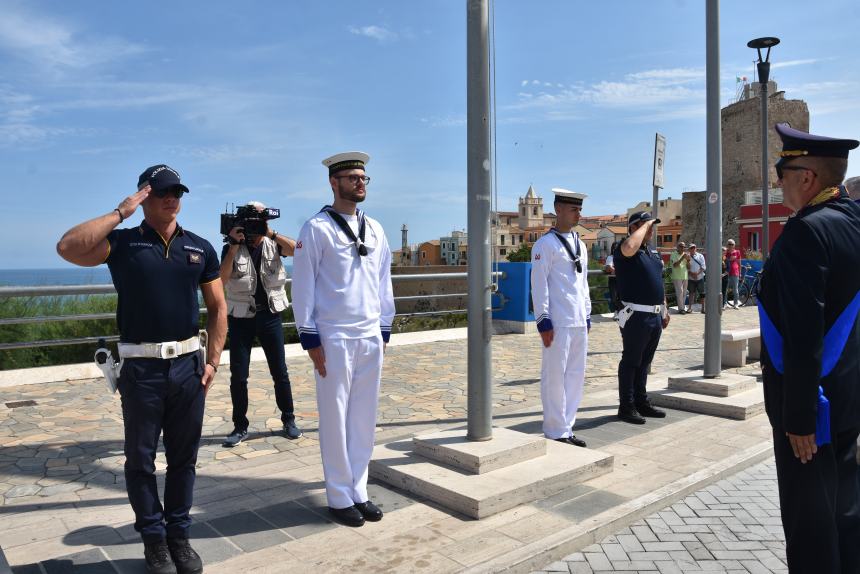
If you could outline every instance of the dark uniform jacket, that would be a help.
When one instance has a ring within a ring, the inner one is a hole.
[[[830,404],[830,428],[835,433],[860,427],[860,333],[857,318],[860,301],[860,206],[843,194],[840,198],[803,209],[787,222],[764,266],[759,294],[762,328],[762,364],[766,410],[774,429],[801,435],[815,434],[819,384]],[[768,334],[768,321],[782,339],[781,349]]]

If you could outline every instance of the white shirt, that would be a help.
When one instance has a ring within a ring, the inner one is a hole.
[[[313,342],[320,337],[349,339],[371,337],[382,333],[384,340],[388,340],[395,311],[391,275],[391,254],[384,231],[378,222],[365,215],[366,235],[364,242],[368,252],[366,256],[359,256],[356,246],[326,213],[319,213],[303,224],[295,248],[292,287],[293,309],[297,328],[305,348],[313,348]],[[357,232],[357,217],[342,214],[353,229]]]
[[[697,280],[703,277],[698,275],[700,271],[703,272],[706,270],[706,265],[704,257],[702,254],[697,252],[696,254],[691,256],[690,262],[689,273],[695,276],[694,278]]]
[[[588,263],[586,246],[574,233],[561,233],[562,237],[567,241],[573,253],[577,251],[575,242],[579,243],[580,260],[582,271],[577,273],[573,261],[565,248],[554,234],[550,232],[541,237],[532,248],[532,267],[531,282],[534,311],[536,322],[540,325],[542,320],[549,319],[553,328],[560,327],[586,327],[591,313],[591,303],[587,278]]]

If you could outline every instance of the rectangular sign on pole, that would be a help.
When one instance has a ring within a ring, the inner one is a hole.
[[[653,186],[662,189],[664,186],[664,166],[665,156],[666,138],[657,132],[655,142],[654,160],[653,181]]]

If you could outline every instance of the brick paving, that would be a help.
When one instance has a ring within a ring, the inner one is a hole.
[[[602,573],[663,573],[722,572],[759,574],[788,572],[785,560],[785,539],[780,519],[775,467],[772,458],[694,493],[665,509],[636,522],[599,542],[544,567],[540,572],[583,574]]]
[[[626,507],[654,492],[766,443],[770,432],[764,416],[740,422],[671,410],[668,418],[639,428],[616,421],[617,396],[615,375],[620,354],[620,335],[613,322],[595,323],[591,333],[585,395],[576,430],[593,447],[615,455],[615,471],[556,496],[477,522],[374,483],[370,492],[387,513],[384,521],[354,531],[331,524],[326,517],[316,427],[316,410],[310,361],[302,353],[287,353],[299,424],[306,436],[293,442],[279,435],[280,422],[265,362],[252,363],[250,382],[250,439],[235,449],[222,449],[221,442],[230,429],[229,369],[223,367],[207,400],[193,513],[195,545],[207,563],[207,572],[272,571],[273,560],[292,562],[294,571],[459,571],[519,560],[514,554],[541,545],[553,535]],[[86,571],[140,572],[140,548],[124,489],[121,416],[118,397],[108,395],[99,379],[4,387],[3,402],[35,401],[35,405],[0,410],[0,544],[15,572],[64,571],[78,566]],[[396,346],[397,334],[386,355],[380,400],[377,440],[383,442],[441,428],[462,428],[466,417],[466,347],[464,338]],[[540,434],[540,338],[536,334],[493,337],[494,423],[532,434]],[[674,316],[653,363],[655,373],[701,367],[703,315]],[[724,328],[756,325],[755,309],[725,312]],[[156,459],[159,484],[163,486],[164,457],[160,451]],[[737,371],[755,375],[759,366],[753,363]],[[566,543],[556,543],[549,555],[559,556]],[[332,554],[332,545],[344,551]]]

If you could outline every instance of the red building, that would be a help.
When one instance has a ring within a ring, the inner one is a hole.
[[[761,251],[762,243],[762,218],[761,191],[747,191],[745,203],[740,206],[738,223],[739,236],[736,241],[741,251],[744,255],[749,251]],[[784,225],[793,212],[782,204],[782,189],[771,189],[769,195],[769,251],[780,234]]]

